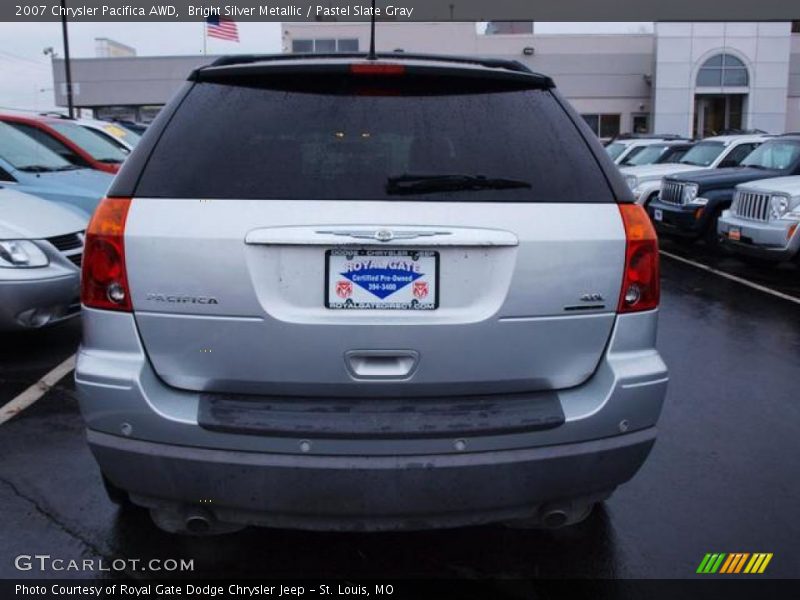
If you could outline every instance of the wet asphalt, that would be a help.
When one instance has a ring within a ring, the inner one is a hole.
[[[667,258],[662,261],[663,285],[658,347],[670,369],[671,381],[654,450],[642,470],[579,526],[557,531],[520,531],[496,526],[416,533],[328,534],[250,528],[239,533],[209,538],[175,537],[158,531],[143,510],[121,512],[105,498],[98,471],[86,446],[71,377],[66,378],[31,407],[0,427],[0,577],[86,577],[92,574],[16,571],[12,563],[17,555],[42,553],[66,559],[162,558],[195,559],[193,577],[491,577],[577,577],[674,578],[691,577],[706,552],[774,552],[765,577],[800,577],[800,306]],[[42,333],[0,337],[0,405],[4,404],[73,352],[80,338],[80,323],[71,323]],[[703,254],[702,247],[665,243],[665,249],[800,297],[800,267],[758,270],[729,258]]]

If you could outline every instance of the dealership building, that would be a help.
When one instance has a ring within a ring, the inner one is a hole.
[[[514,59],[552,77],[559,88],[601,138],[629,132],[672,133],[687,136],[706,136],[727,130],[758,129],[772,133],[800,130],[800,22],[683,22],[655,23],[651,33],[617,34],[540,34],[532,23],[490,23],[484,28],[472,23],[378,23],[377,49],[384,52],[415,52],[470,55]],[[76,107],[91,109],[97,117],[149,121],[180,86],[192,69],[212,61],[215,56],[162,56],[146,57],[117,53],[106,57],[72,59],[73,94]],[[321,53],[365,51],[369,45],[369,23],[302,22],[281,24],[283,52]],[[67,106],[63,59],[52,61],[56,105]]]

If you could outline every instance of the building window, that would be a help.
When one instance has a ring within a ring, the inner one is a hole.
[[[589,126],[599,138],[612,138],[618,136],[620,132],[620,128],[621,114],[584,114],[581,115]]]
[[[292,40],[292,53],[313,53],[313,40]]]
[[[341,39],[337,41],[337,52],[359,52],[359,43],[358,39]]]
[[[318,39],[314,41],[314,53],[332,53],[336,52],[336,39]]]
[[[800,33],[800,21],[792,21],[791,24],[791,29],[792,33]]]
[[[635,134],[644,134],[649,133],[649,125],[650,117],[649,113],[642,113],[638,114],[634,114],[632,117],[632,132]]]
[[[292,41],[292,53],[307,53],[326,54],[340,52],[358,52],[359,48],[359,39],[297,39]]]
[[[701,67],[698,73],[696,81],[697,87],[746,87],[749,82],[747,68],[741,60],[730,54],[718,54],[707,60]]]
[[[485,34],[488,35],[508,34],[515,35],[531,35],[533,32],[533,22],[515,21],[491,21],[486,25]]]

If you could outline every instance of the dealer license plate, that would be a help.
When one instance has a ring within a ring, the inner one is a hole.
[[[332,309],[428,310],[438,308],[438,281],[439,253],[434,251],[399,249],[343,249],[330,249],[326,253],[326,288],[325,307]]]

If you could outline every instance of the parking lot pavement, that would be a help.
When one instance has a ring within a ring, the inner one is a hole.
[[[800,306],[683,263],[664,259],[659,348],[671,371],[671,383],[660,425],[659,440],[642,471],[584,523],[572,529],[545,532],[510,530],[498,526],[402,534],[327,534],[255,529],[216,538],[181,538],[158,532],[142,510],[122,514],[104,498],[97,469],[84,442],[76,401],[69,377],[0,429],[0,577],[43,575],[15,572],[12,558],[21,553],[45,553],[64,558],[193,558],[197,575],[360,577],[424,576],[449,577],[519,576],[642,577],[689,577],[707,552],[774,552],[765,576],[796,576],[800,569],[798,506],[800,502],[800,405],[796,398],[800,368]],[[76,342],[78,330],[72,325],[43,334],[41,344],[23,337],[14,350],[4,344],[0,397],[7,398],[68,355]]]
[[[729,252],[712,252],[702,244],[682,241],[678,239],[670,239],[662,237],[659,241],[662,251],[668,253],[672,259],[676,257],[706,266],[728,275],[745,280],[759,286],[763,286],[780,293],[800,299],[800,263],[794,262],[776,264],[770,267],[749,264],[737,256]]]
[[[5,404],[75,352],[80,336],[80,323],[76,318],[51,329],[40,331],[5,334],[0,333],[0,406]]]

